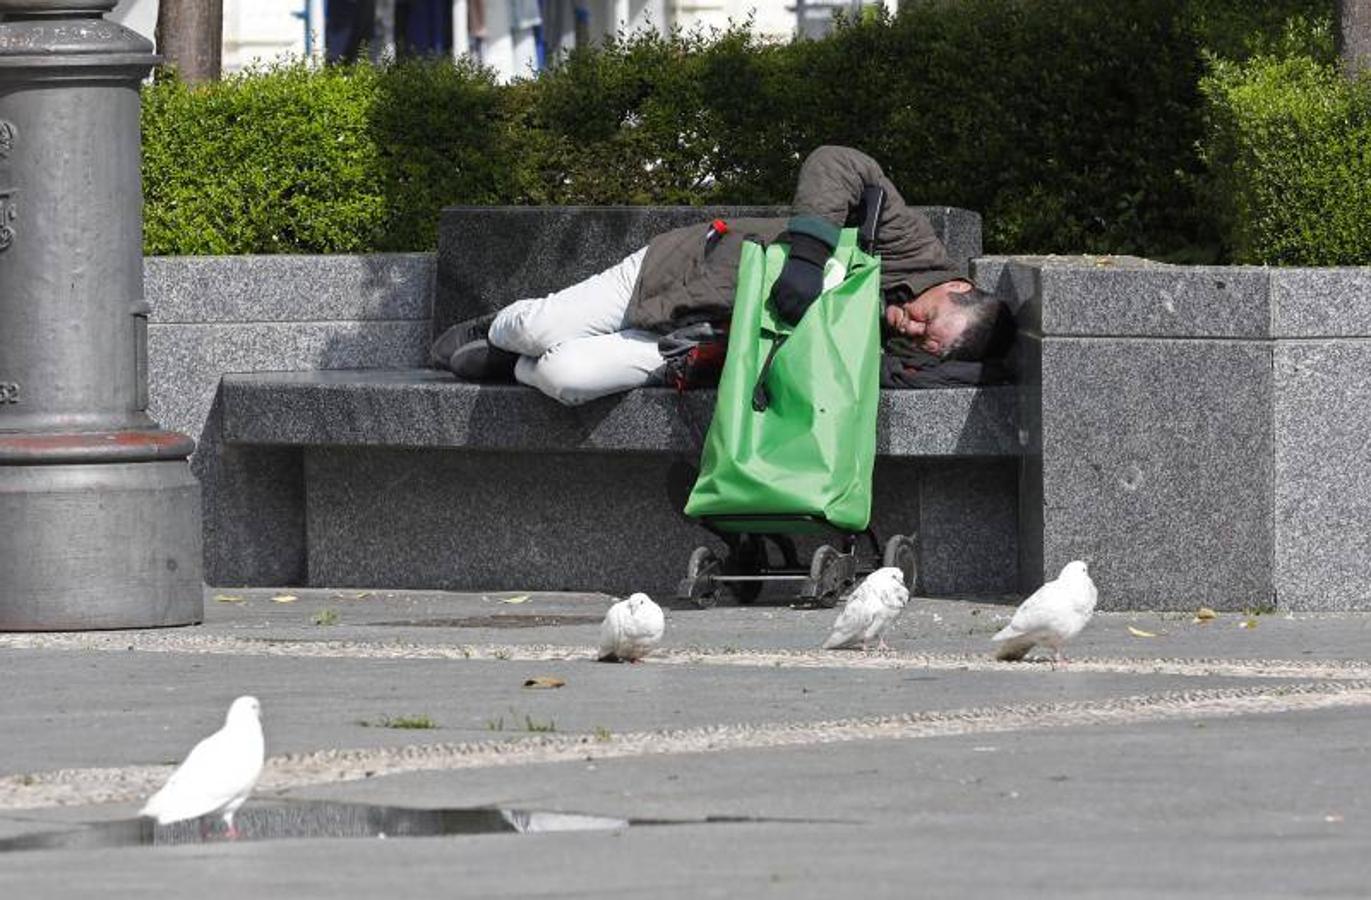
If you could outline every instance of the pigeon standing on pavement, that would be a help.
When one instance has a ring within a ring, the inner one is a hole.
[[[1082,630],[1091,618],[1098,598],[1097,588],[1089,576],[1086,562],[1078,560],[1067,564],[1056,579],[1045,584],[1030,596],[1019,606],[1008,625],[992,637],[997,644],[996,658],[1002,660],[1021,660],[1034,645],[1041,643],[1054,650],[1054,665],[1067,661],[1061,647]]]
[[[619,661],[636,662],[650,653],[662,639],[665,626],[664,614],[660,606],[644,593],[634,593],[627,599],[618,601],[609,609],[602,623],[599,661]]]
[[[196,745],[162,788],[147,801],[139,815],[154,817],[161,826],[217,812],[221,814],[230,838],[237,838],[238,833],[233,824],[233,816],[251,793],[262,771],[265,751],[264,738],[260,720],[260,703],[254,696],[240,696],[231,704],[222,728]]]
[[[864,652],[873,639],[878,641],[877,649],[888,649],[883,636],[884,632],[900,615],[909,599],[909,591],[905,584],[902,569],[895,567],[884,567],[872,572],[852,593],[834,623],[832,632],[822,645],[825,650],[859,646]]]

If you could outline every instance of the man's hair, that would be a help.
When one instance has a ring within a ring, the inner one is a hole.
[[[944,351],[941,358],[968,361],[977,361],[999,358],[1007,354],[1013,342],[1017,330],[1013,315],[1005,304],[993,295],[974,287],[970,291],[947,294],[967,317],[967,326],[955,342]]]

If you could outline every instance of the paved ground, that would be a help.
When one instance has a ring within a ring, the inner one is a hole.
[[[1182,614],[1097,614],[1065,669],[991,661],[988,640],[1011,608],[956,600],[916,600],[897,628],[890,656],[816,650],[835,612],[771,606],[670,611],[664,652],[644,665],[602,665],[590,661],[606,597],[378,592],[227,590],[207,594],[208,624],[195,629],[68,635],[0,635],[0,839],[85,846],[0,851],[0,897],[133,896],[194,890],[198,897],[287,896],[738,896],[1367,896],[1371,879],[1371,615],[1225,615],[1204,624]],[[316,837],[129,847],[140,826],[125,822],[194,742],[217,727],[231,698],[244,692],[262,699],[270,759],[256,798],[242,813],[245,831],[336,826],[356,808],[307,806],[305,799],[427,809],[490,806],[662,821],[596,831],[397,839]],[[549,674],[567,682],[557,690],[527,690],[524,680]],[[394,729],[395,719],[426,717],[435,728]]]

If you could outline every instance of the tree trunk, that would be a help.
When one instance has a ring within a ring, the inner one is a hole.
[[[374,20],[372,30],[372,39],[370,47],[370,58],[375,62],[396,58],[396,0],[374,0]]]
[[[1336,37],[1337,49],[1344,73],[1349,77],[1371,70],[1371,0],[1337,0],[1336,5],[1337,24]]]
[[[223,25],[222,0],[160,0],[155,33],[156,49],[164,58],[164,65],[175,67],[185,82],[196,83],[218,80],[221,74]]]

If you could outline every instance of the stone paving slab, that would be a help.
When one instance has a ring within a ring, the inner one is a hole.
[[[528,801],[562,807],[685,817],[713,813],[820,818],[839,822],[634,828],[617,835],[551,835],[374,841],[302,841],[140,850],[14,854],[0,866],[0,890],[46,888],[45,897],[77,896],[98,884],[100,897],[134,897],[156,891],[193,889],[207,899],[288,888],[295,897],[370,897],[380,893],[441,891],[443,896],[849,896],[906,897],[912,895],[1194,897],[1361,896],[1369,873],[1364,851],[1371,825],[1363,779],[1367,757],[1361,711],[1158,724],[1138,727],[896,742],[529,768],[514,779],[496,770],[441,776],[409,776],[309,792],[388,801],[422,798],[430,804]],[[1310,777],[1271,777],[1270,773],[1307,771]]]
[[[423,807],[502,805],[635,817],[750,816],[799,821],[640,827],[617,833],[394,840],[318,840],[2,854],[0,896],[130,896],[170,892],[236,898],[246,893],[342,898],[441,892],[443,896],[911,896],[1362,896],[1371,867],[1364,850],[1371,826],[1366,717],[1371,700],[1370,618],[1359,614],[1222,616],[1203,626],[1180,614],[1099,614],[1075,646],[1071,667],[992,662],[988,638],[1012,610],[1005,605],[919,598],[911,605],[885,656],[817,651],[835,612],[778,606],[670,610],[667,646],[659,658],[638,666],[598,665],[588,660],[608,596],[486,594],[220,589],[208,594],[208,624],[195,629],[0,638],[0,838],[128,816],[194,740],[216,727],[231,696],[251,690],[263,698],[271,762],[255,801],[316,798]],[[428,714],[442,729],[411,731],[359,726],[358,718]],[[493,732],[486,723],[500,716],[558,722],[556,733]],[[570,624],[496,628],[501,615],[550,617]],[[532,673],[566,678],[559,691],[525,691],[520,685]],[[464,620],[464,627],[377,624],[428,619]],[[68,806],[36,806],[23,798],[59,796]],[[316,614],[332,610],[339,624],[312,625]]]
[[[874,670],[761,666],[611,665],[581,660],[393,660],[136,653],[81,654],[9,650],[2,663],[7,690],[0,698],[0,733],[26,736],[0,757],[0,775],[63,768],[178,762],[198,738],[216,729],[233,697],[247,692],[261,699],[269,753],[521,738],[543,733],[580,734],[635,732],[725,724],[813,721],[1036,702],[1096,700],[1124,695],[1184,690],[1216,681],[1183,676],[1054,672],[1041,665],[1021,673],[929,671],[917,668]],[[382,727],[384,718],[428,717],[438,728],[406,729]],[[524,681],[537,675],[561,678],[567,686],[553,690],[524,689]],[[1256,686],[1263,680],[1224,678],[1224,687]]]
[[[1056,809],[1073,806],[1084,821],[1112,824],[1158,815],[1201,822],[1210,810],[1210,826],[1245,809],[1282,828],[1332,834],[1345,830],[1312,826],[1347,825],[1359,833],[1371,833],[1371,793],[1355,784],[1371,757],[1363,728],[1365,712],[1351,709],[1312,713],[1149,723],[1143,726],[1027,729],[1013,732],[707,754],[683,754],[664,759],[641,757],[526,767],[516,781],[497,767],[456,773],[416,773],[295,791],[305,796],[388,804],[419,795],[435,807],[477,805],[533,806],[611,816],[705,817],[709,815],[866,821],[888,814],[916,820],[941,821],[1006,812],[1051,816]],[[829,791],[822,786],[834,779],[854,789]],[[1271,775],[1283,765],[1293,766],[1286,778]],[[1294,750],[1310,754],[1297,768]],[[1343,822],[1324,823],[1325,816],[1342,816]],[[1189,782],[1188,790],[1166,790]]]

